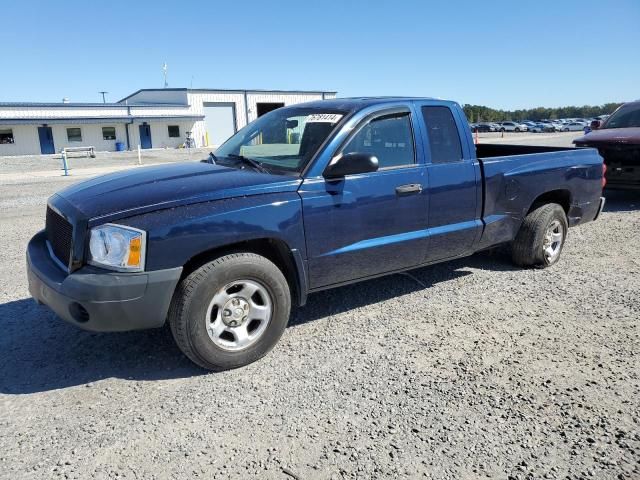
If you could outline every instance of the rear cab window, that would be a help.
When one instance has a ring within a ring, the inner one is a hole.
[[[430,152],[431,162],[436,164],[460,162],[464,159],[459,132],[451,109],[445,106],[423,106],[421,108],[425,129],[427,133],[427,141]]]

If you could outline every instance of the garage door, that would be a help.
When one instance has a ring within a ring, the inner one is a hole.
[[[210,146],[218,146],[235,133],[235,109],[233,104],[204,103],[204,110],[206,130],[208,135],[208,142]]]

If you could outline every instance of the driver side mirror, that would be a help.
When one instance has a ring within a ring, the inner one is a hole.
[[[591,122],[590,127],[592,130],[599,129],[601,126],[602,122],[599,120],[595,120]]]
[[[335,157],[325,170],[323,176],[327,179],[337,179],[349,175],[364,173],[374,172],[378,170],[379,164],[377,157],[370,154],[353,152]]]

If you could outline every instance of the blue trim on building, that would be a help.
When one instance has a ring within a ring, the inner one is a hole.
[[[64,108],[122,108],[126,106],[121,103],[66,103],[60,102],[56,103],[52,102],[0,102],[0,107],[32,107],[55,108],[61,107]],[[127,104],[127,106],[146,108],[182,108],[189,107],[189,104],[162,103],[141,103],[137,104]]]
[[[22,118],[6,119],[0,118],[1,125],[58,124],[71,124],[75,122],[82,124],[99,123],[129,123],[133,121],[148,121],[171,120],[192,120],[196,121],[204,119],[204,115],[170,115],[166,116],[140,116],[118,117],[76,117],[54,118]]]

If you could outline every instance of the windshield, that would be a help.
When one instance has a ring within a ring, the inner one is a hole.
[[[284,107],[265,114],[239,131],[214,152],[220,163],[238,163],[243,160],[247,163],[253,163],[271,173],[299,174],[329,136],[347,112],[340,111],[326,111],[310,108]]]
[[[609,129],[610,128],[625,128],[640,127],[640,104],[636,103],[634,104],[624,105],[617,110],[606,120],[601,128]]]

